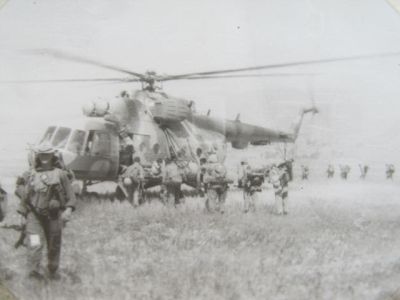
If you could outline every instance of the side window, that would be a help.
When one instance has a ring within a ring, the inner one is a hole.
[[[67,148],[69,151],[77,153],[81,153],[82,152],[84,148],[84,144],[86,136],[86,132],[81,130],[75,130],[73,133]]]
[[[48,127],[44,135],[40,141],[39,145],[40,144],[45,142],[49,143],[54,133],[56,128],[55,126],[50,126],[52,127]]]
[[[57,148],[63,148],[65,147],[71,132],[71,128],[59,127],[52,142],[52,145]]]

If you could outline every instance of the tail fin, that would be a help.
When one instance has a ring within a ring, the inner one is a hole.
[[[304,118],[304,115],[308,113],[312,113],[314,115],[319,112],[317,108],[316,108],[314,104],[312,107],[303,109],[301,111],[297,121],[295,122],[293,130],[293,135],[292,137],[294,142],[297,138]]]

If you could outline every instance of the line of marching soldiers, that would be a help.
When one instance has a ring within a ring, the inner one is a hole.
[[[223,214],[225,210],[225,202],[229,186],[233,181],[228,176],[226,166],[218,161],[217,154],[210,154],[207,158],[203,157],[199,159],[199,167],[196,180],[197,184],[197,189],[202,196],[206,196],[205,206],[208,211],[215,211]],[[154,162],[150,170],[152,181],[159,176],[161,188],[160,197],[162,202],[167,205],[176,206],[180,204],[183,200],[182,183],[186,181],[184,169],[180,164],[178,157],[172,156],[164,161],[160,159]],[[139,157],[135,157],[132,164],[124,168],[121,173],[119,184],[119,190],[124,194],[122,198],[126,199],[135,207],[139,205],[144,199],[145,170],[141,164]],[[239,172],[238,186],[243,189],[244,213],[255,209],[255,205],[256,193],[261,191],[261,187],[265,180],[265,171],[253,169],[246,160],[242,160]],[[269,181],[273,186],[275,191],[276,205],[276,212],[279,214],[287,214],[287,208],[286,201],[288,194],[288,183],[292,178],[291,168],[292,161],[286,161],[274,167],[270,170],[268,175]]]
[[[349,174],[351,170],[350,166],[346,164],[347,165],[339,165],[340,174],[340,178],[347,180]],[[395,166],[392,164],[386,164],[386,169],[385,173],[386,175],[386,179],[393,179],[393,176],[395,172]],[[365,179],[369,170],[370,169],[368,165],[365,165],[359,164],[360,176],[361,179]],[[309,176],[309,170],[308,166],[302,165],[301,166],[301,179],[303,180],[307,180]],[[329,163],[327,170],[326,169],[327,178],[333,178],[335,174],[335,169],[333,165]]]

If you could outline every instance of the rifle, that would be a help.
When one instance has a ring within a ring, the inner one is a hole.
[[[24,240],[26,236],[26,225],[22,226],[14,224],[10,225],[5,225],[0,227],[0,228],[5,229],[14,230],[20,232],[20,235],[17,241],[15,242],[14,247],[16,249],[23,245]]]

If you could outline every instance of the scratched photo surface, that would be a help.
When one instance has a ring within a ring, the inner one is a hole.
[[[400,134],[400,0],[322,0],[253,0],[190,1],[88,0],[0,0],[0,180],[2,188],[8,193],[8,207],[5,222],[12,224],[19,222],[16,210],[18,199],[14,194],[16,177],[28,168],[28,150],[41,139],[46,128],[52,125],[81,126],[88,118],[82,113],[82,106],[90,102],[119,100],[122,90],[131,93],[142,88],[140,82],[83,81],[95,78],[133,78],[126,74],[86,63],[61,58],[50,53],[65,53],[142,74],[148,71],[170,75],[333,59],[338,61],[297,65],[238,73],[264,75],[194,80],[172,80],[162,82],[162,90],[170,96],[194,102],[198,114],[232,121],[240,114],[239,122],[290,133],[302,109],[312,106],[318,107],[318,114],[305,114],[296,143],[274,143],[237,149],[228,142],[225,165],[235,182],[228,191],[224,215],[205,212],[205,197],[189,194],[178,208],[165,207],[156,198],[136,208],[126,201],[110,200],[116,183],[108,182],[89,187],[89,195],[81,197],[71,220],[64,229],[59,281],[35,282],[26,278],[26,248],[13,249],[19,233],[0,228],[0,281],[16,299],[400,299],[400,173]],[[274,215],[275,196],[273,186],[266,181],[257,196],[255,212],[243,213],[243,192],[236,186],[237,168],[243,158],[256,168],[281,162],[285,157],[294,160],[294,179],[289,183],[288,216]],[[347,181],[340,178],[340,165],[350,165]],[[397,168],[392,179],[385,178],[388,163]],[[329,163],[335,167],[334,179],[326,178]],[[365,179],[361,178],[360,165],[368,165],[369,169]],[[302,165],[309,168],[309,179],[302,180]]]

